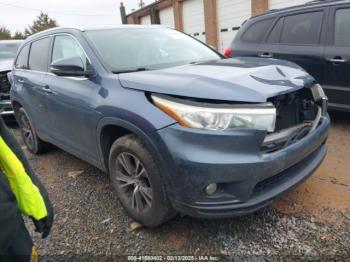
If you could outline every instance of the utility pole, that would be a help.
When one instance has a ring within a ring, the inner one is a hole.
[[[140,0],[138,6],[140,7],[138,8],[143,8],[145,6],[145,2],[142,0]]]
[[[122,24],[127,24],[127,20],[125,7],[122,1],[120,3],[120,11]]]

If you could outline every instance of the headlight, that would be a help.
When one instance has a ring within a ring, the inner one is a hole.
[[[328,99],[324,92],[323,88],[318,84],[316,84],[311,87],[311,89],[312,95],[314,99],[315,102],[319,102],[322,108],[322,114],[324,117],[327,113],[328,105]]]
[[[7,75],[8,82],[9,82],[11,86],[12,84],[12,79],[13,81],[12,72],[8,72]]]
[[[322,85],[316,84],[311,87],[311,91],[314,99],[316,102],[321,100],[323,99],[327,99],[327,97],[324,92],[322,87],[320,86]]]
[[[156,106],[166,113],[180,124],[189,128],[194,128],[214,130],[223,130],[231,128],[247,128],[263,130],[270,132],[274,131],[276,118],[276,110],[272,103],[267,103],[252,105],[248,104],[234,105],[216,105],[204,103],[193,102],[156,95],[151,95],[152,99]]]

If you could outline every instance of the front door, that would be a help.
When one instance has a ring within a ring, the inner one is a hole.
[[[324,88],[329,100],[330,107],[337,109],[350,110],[350,32],[350,6],[344,6],[342,7],[334,7],[331,11],[331,17],[334,18],[330,20],[330,31],[328,45],[325,52],[325,57],[327,61],[327,65],[325,73],[325,79]]]
[[[91,105],[91,100],[92,94],[99,90],[99,85],[94,82],[90,79],[85,77],[68,77],[58,76],[51,73],[47,76],[47,82],[49,86],[51,94],[49,95],[50,99],[48,110],[53,121],[54,141],[63,148],[90,162],[94,162],[97,158],[98,154],[96,143],[96,114]],[[52,57],[51,61],[55,61],[59,59],[73,57],[80,57],[86,66],[89,61],[84,51],[76,39],[69,35],[55,35],[52,50]]]

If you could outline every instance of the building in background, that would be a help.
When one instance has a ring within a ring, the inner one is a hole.
[[[230,45],[230,43],[243,22],[250,17],[261,13],[271,9],[276,9],[303,4],[311,0],[159,0],[129,14],[122,16],[123,23],[134,24],[160,24],[180,30],[204,42],[221,51]]]

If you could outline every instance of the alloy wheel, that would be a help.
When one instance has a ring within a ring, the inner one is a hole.
[[[120,190],[123,195],[127,200],[132,209],[141,214],[151,208],[152,204],[153,197],[152,188],[149,180],[147,171],[141,161],[134,155],[127,152],[123,152],[118,155],[116,159],[117,165],[116,178],[117,184]]]
[[[34,135],[28,119],[26,115],[23,113],[21,113],[20,116],[19,122],[20,128],[24,141],[26,145],[29,149],[33,149],[34,147]]]

